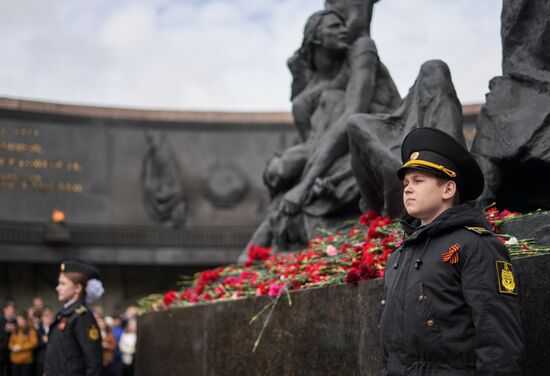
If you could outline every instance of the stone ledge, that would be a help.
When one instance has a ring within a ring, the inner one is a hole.
[[[540,245],[550,245],[550,212],[542,212],[542,213],[527,217],[507,221],[503,223],[500,229],[501,232],[512,235],[519,239],[536,239],[536,243]]]
[[[372,280],[353,286],[349,285],[331,286],[292,293],[293,304],[290,308],[285,299],[281,299],[264,334],[258,349],[253,354],[252,347],[262,325],[261,319],[249,326],[248,321],[269,302],[269,298],[263,297],[201,305],[148,314],[140,316],[136,362],[136,376],[161,375],[263,375],[378,375],[381,368],[381,354],[378,338],[377,324],[382,284],[382,280]],[[547,308],[550,297],[550,255],[519,258],[513,261],[519,279],[524,330],[527,342],[525,356],[525,376],[550,375],[550,314]]]

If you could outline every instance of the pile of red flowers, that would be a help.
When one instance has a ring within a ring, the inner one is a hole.
[[[485,213],[487,218],[491,225],[494,233],[497,234],[499,233],[499,227],[505,220],[509,220],[516,217],[523,216],[521,214],[516,212],[512,212],[508,210],[499,211],[496,207],[492,207],[487,209]]]
[[[275,298],[284,292],[332,284],[356,284],[360,281],[382,277],[387,259],[392,250],[404,240],[404,234],[398,222],[379,215],[372,211],[359,217],[357,223],[344,233],[340,232],[312,239],[305,249],[299,252],[271,254],[271,249],[253,245],[248,249],[248,260],[243,266],[229,265],[197,273],[192,280],[186,282],[184,288],[180,291],[170,290],[163,295],[157,295],[145,298],[140,302],[143,310],[154,310],[164,308],[252,296],[267,295]],[[485,213],[497,233],[499,224],[510,218],[517,218],[519,214],[506,211],[499,212],[496,208],[491,208]],[[502,241],[523,255],[531,249],[526,244],[504,234],[500,234]]]

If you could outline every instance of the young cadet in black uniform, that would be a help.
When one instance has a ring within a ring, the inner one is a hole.
[[[493,234],[482,210],[464,203],[476,199],[483,191],[484,181],[480,168],[467,150],[451,136],[432,128],[419,128],[412,131],[404,140],[401,151],[404,164],[397,174],[404,184],[403,200],[408,216],[404,222],[408,237],[389,257],[385,272],[380,333],[384,363],[383,375],[391,376],[412,375],[450,376],[481,375],[521,375],[520,365],[523,346],[523,338],[517,299],[518,286],[507,249]]]
[[[98,298],[103,292],[103,288],[98,280],[99,276],[98,270],[93,266],[82,261],[70,260],[61,264],[58,284],[56,288],[59,300],[64,303],[64,309],[58,312],[55,320],[50,329],[44,367],[44,376],[100,376],[102,369],[102,357],[101,336],[95,318],[86,305],[86,298]],[[97,289],[90,289],[91,285]]]

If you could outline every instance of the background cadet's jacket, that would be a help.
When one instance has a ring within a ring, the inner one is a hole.
[[[386,265],[380,325],[380,336],[384,354],[384,375],[390,376],[413,375],[502,375],[510,376],[521,375],[520,364],[523,346],[523,338],[517,299],[518,288],[507,248],[489,231],[490,227],[481,210],[462,204],[444,212],[430,224],[421,227],[409,226],[406,230],[411,234],[403,244],[392,252]]]
[[[100,376],[102,369],[102,357],[101,336],[95,319],[92,314],[80,300],[57,313],[56,319],[50,328],[44,368],[44,375],[49,376]]]

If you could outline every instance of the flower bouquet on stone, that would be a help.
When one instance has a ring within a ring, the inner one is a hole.
[[[403,240],[403,233],[398,223],[389,218],[380,216],[371,211],[367,214],[360,216],[357,222],[346,232],[329,233],[312,239],[304,250],[297,252],[272,254],[271,249],[252,244],[248,250],[248,260],[242,265],[229,265],[203,271],[180,282],[181,289],[168,291],[160,300],[158,295],[145,298],[149,310],[164,309],[202,303],[265,295],[275,297],[279,296],[281,291],[290,291],[327,285],[347,283],[356,284],[360,281],[382,277],[386,261],[393,248]],[[156,298],[156,304],[151,303]]]
[[[271,249],[252,244],[248,250],[248,260],[242,265],[229,265],[203,271],[181,281],[179,291],[171,290],[162,295],[150,295],[139,302],[142,312],[205,303],[266,295],[276,299],[295,290],[312,288],[321,286],[347,283],[354,285],[365,280],[383,277],[385,264],[391,251],[403,241],[405,236],[398,221],[381,216],[371,211],[363,215],[345,232],[333,232],[323,231],[324,235],[313,238],[304,250],[292,253],[272,253]],[[499,234],[499,226],[505,221],[531,215],[515,213],[506,210],[500,211],[493,207],[486,210],[486,215],[499,239],[506,245],[514,257],[550,252],[550,248],[535,244],[533,239],[520,240],[505,234]]]

